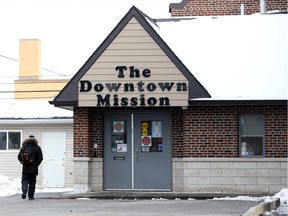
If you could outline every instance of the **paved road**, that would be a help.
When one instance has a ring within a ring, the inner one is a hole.
[[[251,207],[256,205],[257,203],[253,202],[237,201],[203,200],[166,200],[156,199],[142,200],[100,199],[89,199],[85,198],[75,199],[37,199],[33,201],[22,200],[19,195],[11,198],[0,198],[0,211],[1,215],[10,216],[57,216],[113,216],[133,216],[138,215],[153,216],[157,215],[166,216],[183,216],[187,215],[192,216],[239,216],[247,211]]]

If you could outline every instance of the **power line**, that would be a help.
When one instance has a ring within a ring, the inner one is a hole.
[[[51,83],[56,84],[54,83],[58,83],[60,82],[56,82],[55,78],[54,80],[50,80],[40,79],[39,80],[31,81],[20,80],[16,80],[18,85],[21,84],[19,85],[32,84],[40,84],[42,80],[44,82],[42,83],[48,84],[46,83]],[[14,82],[10,82],[2,83],[0,82],[1,85],[15,85],[15,83]],[[63,79],[59,79],[56,81],[63,81],[60,83],[67,83],[69,80],[64,79],[62,80]]]
[[[49,98],[48,100],[53,100],[54,98],[55,97],[51,97],[45,96],[47,97],[43,96],[38,96],[40,97],[36,96],[28,96],[30,97],[26,96],[28,97],[20,97],[22,98],[18,97],[18,98],[11,97],[7,98],[9,97],[5,98],[0,98],[0,100],[9,100],[13,99],[19,101],[24,100],[41,99],[43,100]]]
[[[44,92],[42,93],[47,92],[59,92],[62,90],[31,90],[33,91],[25,90],[13,91],[15,90],[11,91],[0,91],[0,93],[39,93]]]
[[[52,73],[56,74],[60,76],[68,77],[68,75],[62,74],[58,72],[57,72],[44,68],[41,67],[42,70]],[[0,58],[1,57],[14,61],[19,62],[19,60],[17,59],[12,58],[8,56],[0,54]]]

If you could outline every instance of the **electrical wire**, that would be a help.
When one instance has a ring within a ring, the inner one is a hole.
[[[69,75],[62,74],[58,72],[57,72],[44,68],[41,67],[42,70],[55,74],[56,74],[60,76],[69,77]],[[12,58],[8,56],[0,54],[0,57],[8,59],[12,61],[20,62],[18,61],[20,60]],[[1,78],[5,78],[7,77],[3,77]]]
[[[19,80],[15,80],[17,84],[18,85],[33,84],[40,84],[41,81],[45,81],[46,82],[42,82],[46,84],[49,83],[58,83],[60,82],[55,82],[55,78],[54,80],[50,80],[40,79],[39,80],[31,81]],[[3,83],[0,82],[1,85],[15,85],[15,82]],[[64,79],[57,79],[57,81],[63,81],[60,83],[64,83],[64,82],[66,83],[70,80]]]
[[[48,92],[59,92],[62,90],[35,90],[31,91],[27,90],[21,90],[19,91],[0,91],[0,95],[2,93],[33,93]]]

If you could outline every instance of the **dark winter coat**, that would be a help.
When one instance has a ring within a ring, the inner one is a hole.
[[[38,146],[38,141],[34,138],[28,138],[23,142],[22,147],[19,152],[18,157],[19,162],[23,165],[22,169],[22,173],[33,173],[38,175],[38,167],[41,163],[43,159],[43,155],[40,146]],[[31,156],[32,162],[28,164],[23,164],[22,157],[21,153],[28,145],[30,150],[31,150],[30,154]]]

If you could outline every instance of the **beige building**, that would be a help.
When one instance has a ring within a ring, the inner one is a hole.
[[[73,164],[71,159],[73,155],[73,132],[72,127],[73,123],[72,112],[70,111],[51,107],[47,101],[52,99],[67,82],[67,79],[46,79],[42,76],[41,55],[41,41],[36,39],[21,39],[19,46],[19,79],[15,80],[14,85],[14,99],[10,100],[2,99],[0,110],[0,175],[12,177],[21,177],[21,173],[22,165],[18,162],[17,157],[22,142],[33,133],[42,149],[44,159],[39,168],[39,175],[37,179],[37,186],[50,188],[59,187],[71,187],[73,184]]]
[[[38,100],[48,100],[52,98],[58,94],[61,89],[65,86],[68,81],[67,79],[43,79],[41,72],[42,71],[41,64],[41,41],[37,39],[21,39],[19,45],[19,79],[15,81],[15,100],[25,100],[29,99]]]

